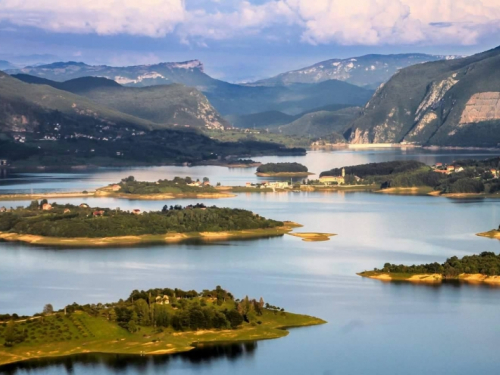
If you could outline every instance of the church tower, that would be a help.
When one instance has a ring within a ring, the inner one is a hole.
[[[345,168],[342,168],[342,177],[345,177]]]

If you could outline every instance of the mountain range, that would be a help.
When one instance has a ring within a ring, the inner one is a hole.
[[[229,125],[211,105],[205,96],[196,89],[179,84],[160,85],[145,87],[125,87],[112,80],[100,77],[82,77],[63,82],[58,82],[24,74],[18,74],[12,76],[24,82],[40,85],[46,85],[82,96],[111,109],[166,127],[180,126],[202,129],[223,129]]]
[[[285,86],[268,87],[264,86],[252,86],[233,84],[215,79],[205,74],[202,63],[197,60],[178,63],[166,63],[126,67],[94,66],[79,62],[61,62],[45,65],[28,67],[8,70],[8,74],[26,74],[59,82],[90,76],[107,78],[128,87],[142,87],[178,83],[195,88],[202,92],[221,115],[242,115],[273,111],[279,111],[293,115],[321,106],[333,104],[364,105],[373,94],[373,90],[363,88],[337,80],[332,80],[316,83],[302,83]]]
[[[322,82],[335,79],[347,82],[355,85],[374,89],[391,78],[398,70],[413,65],[432,61],[456,59],[458,57],[453,55],[447,56],[443,56],[424,54],[397,54],[387,55],[371,54],[358,57],[354,57],[345,59],[332,59],[320,62],[313,65],[300,69],[283,73],[271,78],[260,80],[248,85],[255,86],[286,86],[299,83],[306,83],[308,84]]]
[[[400,70],[382,87],[374,95],[363,110],[363,115],[354,121],[344,135],[352,143],[407,143],[425,145],[491,147],[500,145],[500,47],[461,59],[439,61],[416,65]]]

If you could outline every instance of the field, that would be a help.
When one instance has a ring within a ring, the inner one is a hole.
[[[94,352],[124,354],[144,354],[148,355],[165,354],[186,351],[193,349],[193,343],[202,342],[231,342],[279,338],[288,335],[286,328],[325,324],[323,320],[313,317],[264,309],[263,315],[259,317],[259,323],[246,323],[234,330],[202,330],[187,332],[177,332],[170,329],[158,329],[151,327],[142,327],[137,333],[131,333],[105,318],[98,316],[92,316],[82,311],[77,311],[69,315],[58,313],[49,316],[37,317],[15,323],[16,329],[25,333],[25,341],[12,347],[3,347],[4,339],[0,337],[0,365],[21,361],[33,358],[65,356],[80,353],[89,353]],[[6,331],[6,323],[1,323],[0,328],[0,336]]]

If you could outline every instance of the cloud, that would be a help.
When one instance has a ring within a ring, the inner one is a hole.
[[[183,0],[69,0],[0,0],[0,20],[6,20],[16,25],[25,26],[31,26],[54,32],[85,33],[96,33],[102,35],[124,34],[160,37],[172,32],[177,24],[183,21],[185,17],[185,8]]]
[[[53,32],[94,33],[101,35],[124,34],[161,37],[172,33],[178,35],[183,43],[203,44],[211,40],[237,40],[245,36],[261,36],[271,43],[277,43],[290,35],[287,31],[291,28],[300,30],[299,37],[303,43],[315,44],[368,45],[395,44],[475,44],[481,37],[500,31],[500,7],[497,0],[265,0],[225,0],[101,0],[97,1],[79,0],[0,0],[0,19],[21,26],[32,26]]]

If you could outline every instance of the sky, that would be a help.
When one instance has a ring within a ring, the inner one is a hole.
[[[370,53],[407,53],[414,52],[467,55],[495,47],[500,44],[500,0],[0,0],[0,58],[20,65],[58,61],[81,61],[91,64],[103,64],[119,66],[200,59],[209,75],[232,82],[250,81],[275,75],[282,72],[307,66],[326,59],[354,57]]]

